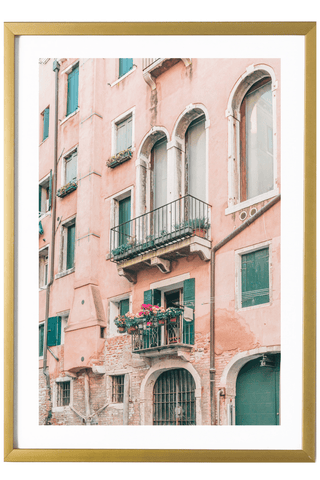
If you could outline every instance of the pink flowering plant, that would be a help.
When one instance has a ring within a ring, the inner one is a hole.
[[[137,327],[140,325],[146,324],[147,327],[156,326],[163,324],[165,320],[170,318],[179,317],[183,312],[183,308],[178,308],[170,307],[166,309],[161,306],[149,304],[142,304],[139,312],[135,313],[127,312],[125,315],[116,317],[115,322],[116,326],[125,326],[127,330],[132,327]]]

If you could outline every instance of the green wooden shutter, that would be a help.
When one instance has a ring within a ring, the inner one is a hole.
[[[123,58],[119,58],[119,77],[123,76],[126,73],[133,67],[133,59],[131,58],[127,59]]]
[[[153,291],[152,290],[148,290],[144,292],[144,304],[152,304],[153,295],[152,294]]]
[[[75,240],[75,224],[68,227],[67,238],[67,264],[66,268],[68,269],[73,268],[74,264],[74,260]]]
[[[129,223],[131,216],[131,196],[119,201],[119,226],[120,224],[119,231],[119,245],[123,245],[127,243],[128,243],[130,236],[130,221]],[[127,223],[124,222],[129,222]]]
[[[48,320],[47,341],[47,347],[59,345],[61,344],[61,317],[55,316],[57,317],[49,317]]]
[[[39,184],[39,213],[43,212],[42,211],[42,188]]]
[[[74,112],[78,107],[78,94],[79,72],[79,67],[77,66],[68,76],[68,86],[67,107],[67,115],[68,115]]]
[[[117,124],[117,132],[116,153],[117,153],[127,149],[132,146],[132,116],[130,116],[130,117],[121,122],[122,123]]]
[[[184,281],[183,292],[183,300],[184,306],[191,308],[195,311],[195,278],[191,278]],[[183,319],[183,343],[188,344],[194,344],[194,313],[193,315],[193,320],[188,322]]]
[[[39,356],[42,357],[43,355],[44,337],[44,326],[43,324],[39,326]]]
[[[52,170],[50,170],[49,185],[49,206],[48,210],[51,210],[52,198]]]
[[[243,255],[241,259],[241,279],[242,285],[241,294],[242,306],[243,308],[270,302],[269,301],[269,248],[263,249]]]
[[[46,108],[44,111],[43,118],[44,116],[43,125],[43,141],[48,137],[49,131],[49,108]]]
[[[129,313],[129,299],[125,299],[118,302],[120,303],[119,308],[120,312],[120,315],[125,315],[128,311]]]
[[[152,290],[148,290],[144,292],[144,304],[149,304],[161,306],[161,291],[156,289]]]

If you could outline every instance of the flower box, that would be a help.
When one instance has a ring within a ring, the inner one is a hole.
[[[106,163],[106,165],[110,168],[114,168],[119,165],[130,159],[132,157],[132,153],[131,149],[127,149],[123,151],[122,151],[111,157],[109,159]]]
[[[62,198],[64,197],[73,191],[77,189],[77,182],[75,181],[73,181],[68,183],[59,189],[57,191],[56,196]]]

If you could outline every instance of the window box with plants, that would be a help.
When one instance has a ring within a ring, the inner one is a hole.
[[[61,198],[65,197],[67,195],[73,191],[77,189],[77,181],[74,180],[69,182],[68,183],[59,189],[57,191],[56,195]]]
[[[137,332],[139,328],[154,328],[163,325],[167,322],[176,323],[184,312],[183,308],[170,307],[166,309],[164,307],[160,307],[156,305],[146,304],[142,304],[140,311],[135,314],[129,312],[121,317],[117,316],[114,321],[118,327],[124,327],[124,331],[131,333]]]
[[[206,237],[206,235],[210,227],[210,224],[207,218],[196,218],[191,221],[192,228],[193,230],[193,234],[200,237]]]
[[[130,159],[132,156],[132,152],[131,147],[127,149],[119,152],[111,157],[107,160],[106,165],[110,168],[114,168],[119,165]]]

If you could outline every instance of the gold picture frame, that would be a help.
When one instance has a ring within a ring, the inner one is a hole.
[[[5,283],[4,310],[4,385],[5,389],[4,408],[4,461],[11,462],[203,462],[315,462],[315,385],[316,345],[316,228],[315,220],[316,204],[316,22],[308,22],[206,23],[173,23],[49,23],[4,23],[4,58],[5,62],[4,99],[5,116],[4,121],[5,149],[4,176],[5,193],[4,202],[5,221],[4,240],[5,255],[4,274]],[[14,247],[14,225],[15,205],[14,200],[15,104],[15,39],[20,36],[30,35],[201,35],[299,35],[305,38],[305,129],[304,152],[305,156],[304,207],[304,262],[303,283],[304,287],[303,306],[303,401],[302,424],[302,450],[165,450],[152,449],[148,450],[132,449],[121,450],[111,449],[22,449],[14,448],[14,295],[15,270]]]

